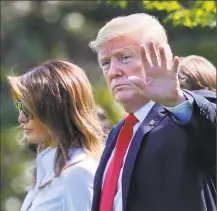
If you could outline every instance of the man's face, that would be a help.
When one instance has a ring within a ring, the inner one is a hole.
[[[144,80],[145,75],[142,64],[140,56],[139,49],[140,44],[129,36],[126,35],[121,37],[110,40],[100,45],[98,52],[98,58],[99,64],[102,70],[105,77],[107,83],[115,99],[122,104],[130,102],[135,103],[140,99],[144,97],[139,91],[135,89],[129,84],[128,79],[129,76],[136,76]]]

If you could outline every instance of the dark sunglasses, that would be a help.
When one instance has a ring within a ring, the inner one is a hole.
[[[26,106],[21,102],[17,102],[16,105],[17,109],[20,115],[21,111],[22,111],[27,118],[30,119],[34,116],[33,115],[29,109],[26,107],[28,106]]]

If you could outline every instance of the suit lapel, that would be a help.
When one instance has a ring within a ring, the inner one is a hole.
[[[103,177],[103,174],[107,163],[115,146],[118,134],[124,122],[124,120],[123,120],[114,128],[113,129],[110,134],[107,141],[106,146],[103,153],[97,170],[95,175],[94,184],[94,194],[92,206],[92,211],[98,211],[99,209],[99,205],[101,193],[101,189]]]
[[[131,143],[125,162],[122,177],[122,201],[123,211],[127,210],[126,209],[126,205],[129,187],[130,185],[130,181],[135,161],[136,161],[137,153],[139,152],[140,146],[145,135],[158,125],[163,119],[166,115],[166,113],[163,107],[158,104],[155,104],[145,119],[141,124],[135,134],[131,142]]]

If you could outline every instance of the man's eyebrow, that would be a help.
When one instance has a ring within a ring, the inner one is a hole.
[[[115,55],[120,54],[125,52],[136,53],[139,49],[139,47],[135,45],[129,45],[131,46],[126,46],[126,47],[114,50],[114,52],[112,52],[112,55]],[[100,57],[99,53],[97,57],[98,63],[99,63],[105,60],[106,60],[110,59],[110,56],[102,55]]]
[[[98,54],[97,59],[97,60],[99,64],[104,61],[109,59],[109,57],[107,56],[99,56]]]

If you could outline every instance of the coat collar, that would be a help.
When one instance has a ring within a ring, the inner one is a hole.
[[[101,193],[102,180],[104,171],[107,163],[109,159],[113,149],[114,149],[117,138],[118,135],[121,128],[124,123],[124,120],[122,120],[117,126],[112,129],[108,137],[104,151],[100,160],[100,162],[97,170],[95,175],[94,184],[94,193],[92,207],[92,211],[98,211],[99,209],[99,205]]]
[[[56,148],[53,148],[49,147],[44,150],[38,154],[37,159],[37,179],[36,184],[33,189],[30,190],[25,198],[21,208],[21,211],[26,211],[30,208],[33,201],[39,190],[38,191],[38,186],[45,181],[47,181],[50,179],[55,175],[54,170],[54,165],[56,153]],[[86,154],[82,148],[72,148],[74,149],[70,149],[68,154],[69,154],[70,159],[68,160],[67,165],[68,165],[82,161],[86,158]]]
[[[127,202],[128,193],[130,185],[130,180],[137,155],[139,151],[140,147],[145,135],[152,130],[166,117],[166,113],[164,108],[160,105],[156,103],[151,110],[147,116],[143,121],[136,132],[131,142],[131,145],[128,152],[125,162],[123,170],[122,179],[122,203],[123,211],[125,211]]]
[[[125,211],[128,193],[132,172],[136,158],[138,152],[144,136],[146,134],[159,124],[166,115],[165,109],[160,105],[155,103],[151,110],[147,116],[141,124],[134,136],[130,147],[126,159],[123,171],[122,180],[122,193],[123,201],[122,199],[123,207],[123,211]],[[98,211],[99,207],[101,192],[102,180],[104,171],[107,163],[115,146],[116,141],[120,130],[124,123],[123,119],[117,126],[112,129],[108,137],[105,149],[101,158],[100,163],[95,176],[94,187],[94,194],[92,206],[92,211]]]

